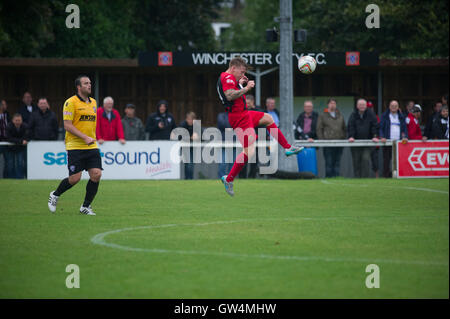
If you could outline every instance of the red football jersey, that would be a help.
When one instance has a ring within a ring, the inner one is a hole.
[[[246,99],[244,94],[239,98],[232,101],[227,100],[224,92],[230,89],[238,90],[242,89],[242,88],[236,79],[233,75],[226,72],[222,72],[218,81],[217,86],[219,97],[226,108],[227,111],[233,113],[241,113],[247,110]]]

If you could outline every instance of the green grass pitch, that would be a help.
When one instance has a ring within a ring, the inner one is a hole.
[[[219,180],[171,181],[102,181],[93,207],[98,216],[81,216],[78,211],[84,197],[86,181],[82,181],[61,197],[55,215],[47,210],[48,193],[57,186],[58,181],[0,180],[0,298],[449,298],[449,179],[404,180],[386,179],[337,179],[324,180],[236,180],[235,186],[236,197],[228,197]],[[80,288],[68,289],[65,284],[67,264],[77,264],[80,269]],[[368,289],[365,284],[368,264],[378,264],[380,272],[380,288]]]

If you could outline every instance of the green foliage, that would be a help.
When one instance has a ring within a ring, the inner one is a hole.
[[[145,48],[148,50],[176,50],[180,49],[185,50],[210,50],[214,48],[215,44],[213,31],[210,25],[212,18],[217,17],[216,10],[217,0],[197,0],[185,1],[181,0],[165,1],[155,1],[137,0],[138,6],[142,13],[141,19],[137,21],[135,28],[138,38],[145,39]]]
[[[65,22],[68,15],[65,10],[68,3],[62,0],[46,1],[34,1],[30,0],[18,1],[7,0],[0,4],[0,56],[15,57],[79,57],[134,58],[140,50],[156,50],[197,49],[205,50],[213,48],[215,44],[213,32],[210,24],[216,13],[217,0],[202,1],[198,0],[186,1],[177,0],[157,1],[133,0],[98,0],[94,1],[84,0],[72,1],[80,7],[80,28],[67,28]]]
[[[0,1],[0,56],[38,56],[43,47],[54,39],[52,31],[52,26],[50,21],[51,13],[49,4],[31,0],[15,1]]]
[[[303,50],[344,51],[348,50],[377,51],[382,56],[411,57],[448,57],[448,41],[449,31],[448,2],[444,0],[435,1],[399,0],[394,1],[386,0],[375,1],[380,9],[380,28],[367,29],[365,23],[366,17],[370,14],[364,11],[369,2],[361,0],[350,1],[328,0],[320,0],[310,1],[293,1],[293,29],[308,29],[308,39],[306,44],[294,44],[294,49]],[[278,43],[265,43],[265,29],[278,26],[273,19],[279,15],[279,2],[268,0],[248,0],[243,12],[244,20],[234,22],[229,38],[225,39],[226,49],[233,50],[263,50],[278,49]]]

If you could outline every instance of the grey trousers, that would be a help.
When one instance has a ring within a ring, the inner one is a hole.
[[[354,173],[354,178],[367,178],[370,176],[371,162],[371,147],[352,147],[351,149],[353,165]]]

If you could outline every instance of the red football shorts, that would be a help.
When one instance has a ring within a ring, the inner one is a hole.
[[[255,111],[245,111],[238,113],[228,113],[228,117],[230,125],[234,130],[239,141],[244,148],[246,148],[250,145],[256,142],[257,136],[255,130],[264,114],[263,112]]]

